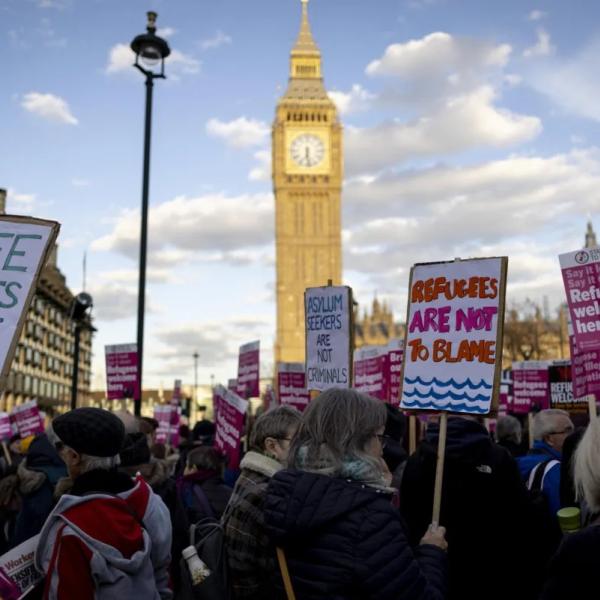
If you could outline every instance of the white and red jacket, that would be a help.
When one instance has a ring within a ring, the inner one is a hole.
[[[169,582],[169,573],[171,541],[171,526],[169,512],[163,502],[139,476],[131,489],[116,495],[97,493],[81,496],[63,495],[43,526],[35,558],[36,569],[46,574],[44,598],[50,600],[130,600],[168,600],[172,598]]]

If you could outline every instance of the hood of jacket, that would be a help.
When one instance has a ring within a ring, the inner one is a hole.
[[[69,494],[63,495],[48,518],[41,532],[35,560],[37,568],[43,572],[48,566],[57,537],[61,533],[74,535],[84,542],[94,556],[90,563],[94,571],[93,575],[99,585],[103,582],[109,584],[115,581],[115,573],[121,572],[131,576],[137,575],[148,568],[152,544],[148,533],[142,525],[143,519],[151,492],[143,481],[138,480],[134,488],[115,495],[109,492],[87,492],[81,496]]]
[[[270,533],[276,542],[285,545],[299,543],[309,538],[317,531],[334,521],[343,519],[346,514],[362,508],[379,499],[390,503],[392,497],[388,490],[380,489],[357,482],[324,475],[294,470],[281,470],[269,482],[265,504],[265,522]]]
[[[25,459],[19,465],[18,469],[19,483],[20,481],[19,489],[22,494],[29,494],[37,490],[42,486],[46,479],[54,486],[60,478],[67,476],[67,470],[65,464],[54,447],[49,441],[46,435],[43,434],[38,436],[31,442]]]
[[[248,469],[259,473],[269,478],[270,478],[276,473],[284,468],[283,465],[274,459],[255,451],[249,451],[243,458],[240,464],[240,469]]]
[[[487,449],[493,444],[486,428],[475,421],[459,417],[448,418],[447,427],[446,454],[450,457],[455,457],[476,456]],[[439,425],[433,423],[428,426],[425,438],[425,442],[429,449],[437,452],[437,448],[439,436]]]

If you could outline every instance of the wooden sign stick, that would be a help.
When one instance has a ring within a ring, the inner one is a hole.
[[[529,448],[533,448],[534,441],[533,432],[533,420],[534,416],[533,413],[529,412],[528,415],[528,421],[529,443]]]
[[[6,442],[2,441],[2,447],[6,461],[9,466],[12,466],[12,459],[7,446]]]
[[[416,440],[417,434],[416,428],[417,422],[417,417],[413,414],[409,414],[409,454],[412,455],[416,451],[417,439]]]
[[[597,419],[597,412],[596,399],[595,394],[589,394],[588,397],[588,405],[590,423],[593,419]]]
[[[433,529],[436,529],[439,524],[441,506],[441,502],[443,482],[443,477],[445,454],[447,431],[447,420],[448,416],[446,412],[442,412],[440,417],[438,445],[435,483],[432,521]]]

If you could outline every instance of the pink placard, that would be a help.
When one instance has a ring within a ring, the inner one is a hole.
[[[387,346],[365,346],[354,351],[354,389],[384,401],[388,401],[389,398],[388,381],[387,375],[388,371],[387,364],[389,357]]]
[[[0,440],[5,441],[12,437],[12,429],[10,419],[8,413],[4,412],[0,412]]]
[[[228,462],[227,467],[231,469],[238,469],[240,462],[240,444],[244,428],[244,419],[248,406],[248,401],[219,385],[215,389],[215,393],[218,397],[218,411],[216,421],[216,425],[215,446],[223,452],[228,457]]]
[[[549,388],[548,369],[549,363],[544,361],[524,361],[512,363],[513,377],[513,397],[512,412],[519,414],[525,414],[534,408],[541,410],[549,408]]]
[[[578,349],[583,352],[600,349],[600,248],[591,248],[563,254],[559,257],[574,334]]]
[[[158,421],[159,425],[156,434],[156,443],[169,444],[174,447],[179,446],[179,436],[180,416],[178,407],[171,405],[156,405],[154,408],[154,418]]]
[[[512,371],[508,370],[503,370],[500,383],[498,410],[498,415],[502,417],[513,410],[513,386]]]
[[[578,349],[574,335],[570,332],[569,340],[570,344],[573,388],[573,394],[576,400],[585,398],[589,395],[593,395],[598,403],[600,399],[600,348],[583,352]]]
[[[240,346],[239,351],[237,393],[244,398],[259,397],[259,367],[260,345],[260,341],[256,341]]]
[[[44,428],[39,409],[35,400],[31,400],[20,405],[14,408],[11,414],[13,415],[19,434],[22,439],[32,435],[36,435],[44,432]]]
[[[137,376],[138,366],[137,344],[105,345],[106,374],[107,380],[107,400],[113,400],[127,398],[139,398],[139,389]]]
[[[399,408],[400,402],[399,394],[401,381],[403,356],[403,341],[399,339],[393,339],[387,344],[388,354],[388,358],[386,366],[387,370],[388,387],[389,397],[388,402],[394,406]]]
[[[305,367],[303,363],[279,363],[278,368],[278,394],[281,405],[289,405],[295,407],[300,411],[304,411],[310,401],[310,395],[306,387],[306,382]]]

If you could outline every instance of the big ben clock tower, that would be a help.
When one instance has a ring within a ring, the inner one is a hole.
[[[290,74],[288,88],[278,103],[272,132],[273,178],[276,209],[276,260],[277,336],[275,348],[275,362],[304,362],[304,291],[306,287],[327,285],[329,279],[335,285],[341,284],[341,192],[343,168],[342,147],[342,130],[336,108],[325,89],[321,72],[321,54],[312,36],[308,18],[308,0],[302,0],[302,21],[299,35],[290,57]]]

